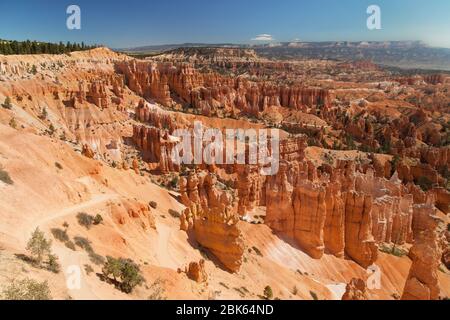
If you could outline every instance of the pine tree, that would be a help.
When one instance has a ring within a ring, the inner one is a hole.
[[[49,254],[50,254],[51,246],[51,240],[47,240],[45,237],[44,233],[37,228],[36,228],[27,244],[27,245],[26,249],[31,252],[31,253],[38,265],[41,265],[44,255]]]

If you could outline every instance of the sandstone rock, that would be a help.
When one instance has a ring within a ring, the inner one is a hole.
[[[133,170],[134,170],[136,174],[140,174],[139,163],[137,158],[134,158],[132,164]]]
[[[198,283],[202,283],[206,282],[208,278],[207,274],[205,270],[205,262],[203,259],[198,262],[191,262],[186,270],[186,275],[187,273],[188,278]]]
[[[83,144],[82,151],[82,155],[88,158],[94,159],[93,158],[95,157],[95,153],[88,144]]]
[[[422,205],[415,207],[415,222],[414,226],[415,238],[414,246],[410,250],[409,255],[412,260],[412,265],[404,289],[402,300],[438,300],[440,291],[438,275],[438,271],[442,256],[442,251],[437,232],[437,228],[441,220],[434,215],[434,210],[432,206]]]
[[[362,266],[366,268],[373,264],[376,260],[378,256],[378,248],[372,235],[371,231],[372,217],[372,196],[352,191],[352,192],[347,193],[346,202],[345,233],[345,240],[346,244],[345,249],[346,254]]]
[[[142,151],[144,160],[153,163],[158,163],[160,172],[163,173],[174,172],[174,171],[178,172],[180,167],[178,164],[173,163],[171,154],[177,142],[174,138],[169,135],[167,131],[152,127],[133,125],[133,140],[138,148]]]
[[[368,293],[367,295],[366,289],[366,285],[364,281],[360,279],[353,278],[350,282],[346,287],[346,291],[343,296],[341,300],[369,300]]]
[[[308,180],[301,180],[297,185],[293,193],[293,206],[295,219],[293,236],[297,243],[312,257],[318,259],[322,257],[325,249],[323,235],[327,209],[326,208],[326,190],[321,184],[315,183]]]
[[[325,198],[326,212],[326,217],[324,229],[324,243],[327,250],[332,254],[338,257],[344,257],[345,241],[345,202],[346,194],[341,192],[341,186],[338,181],[334,180],[327,185]]]
[[[227,270],[234,272],[238,272],[242,263],[242,258],[244,251],[244,245],[240,229],[238,225],[239,219],[237,212],[237,201],[224,191],[219,191],[216,187],[216,178],[212,175],[203,173],[199,174],[191,173],[186,180],[185,178],[180,179],[180,196],[182,203],[188,207],[182,214],[180,218],[180,229],[193,233],[197,242],[204,247],[211,251],[212,254],[217,257]]]
[[[152,229],[156,229],[156,225],[153,214],[151,212],[149,206],[141,202],[134,200],[129,199],[125,199],[118,202],[113,202],[110,206],[110,213],[112,218],[117,224],[121,225],[125,225],[129,223],[136,223],[144,230]]]

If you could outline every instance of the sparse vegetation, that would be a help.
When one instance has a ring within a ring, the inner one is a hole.
[[[13,128],[13,129],[17,129],[17,123],[14,117],[9,121],[9,126]]]
[[[248,293],[250,293],[248,289],[245,287],[242,287],[238,288],[234,288],[234,290],[238,292],[243,299]]]
[[[47,240],[44,233],[37,228],[36,228],[27,244],[26,248],[31,254],[33,259],[39,267],[41,266],[44,256],[51,253],[51,240]]]
[[[21,280],[17,280],[13,281],[2,291],[1,298],[5,300],[50,300],[52,299],[50,290],[47,281],[41,283],[31,279],[25,279]]]
[[[179,218],[180,217],[180,213],[177,211],[172,209],[168,209],[170,210],[168,211],[171,216],[175,218]]]
[[[141,285],[145,281],[141,273],[139,266],[130,259],[119,258],[118,259],[108,256],[103,268],[102,271],[103,276],[111,282],[115,284],[117,288],[126,293],[131,293],[136,286]]]
[[[263,257],[263,255],[259,249],[257,247],[253,246],[252,248],[258,256]]]
[[[53,124],[50,124],[48,131],[49,135],[51,135],[51,136],[55,133],[56,129]]]
[[[77,218],[78,222],[81,226],[83,226],[88,229],[90,229],[94,222],[94,217],[86,213],[82,212],[81,212],[77,214]]]
[[[297,286],[294,286],[292,290],[292,294],[295,295],[299,294],[298,293],[298,289]]]
[[[91,265],[85,264],[84,267],[84,269],[86,273],[89,276],[92,272],[93,274],[94,270]]]
[[[59,263],[57,255],[49,254],[48,259],[48,270],[49,270],[54,273],[59,273],[61,269],[61,267]]]
[[[14,183],[10,176],[8,172],[3,169],[1,165],[0,166],[0,181],[1,181],[9,185],[13,185]]]
[[[48,113],[46,107],[43,107],[39,116],[37,117],[42,120],[46,120],[48,116]]]
[[[229,289],[229,288],[225,283],[221,282],[219,284],[224,287],[224,288]]]
[[[271,300],[273,297],[273,291],[271,287],[270,286],[266,286],[264,289],[263,293],[263,297],[267,300]]]
[[[2,105],[3,108],[8,109],[12,109],[12,104],[11,100],[9,96],[8,95],[5,99],[4,103]]]
[[[62,242],[66,242],[70,240],[68,235],[66,231],[58,228],[52,228],[51,231],[52,234],[55,239],[60,241]]]
[[[399,257],[407,256],[408,252],[394,245],[392,247],[386,244],[381,244],[379,250],[382,252],[393,255]]]
[[[90,240],[86,238],[78,236],[77,235],[74,239],[75,245],[81,248],[87,252],[90,260],[93,263],[97,265],[101,265],[105,263],[105,261],[104,257],[96,253],[95,252],[92,246],[92,244]]]
[[[150,289],[152,293],[149,295],[148,300],[167,300],[166,294],[166,290],[164,288],[164,284],[165,282],[161,279],[159,278],[155,280],[155,282],[149,287],[149,291]]]
[[[73,242],[69,240],[70,241],[68,241],[64,243],[66,247],[74,251],[76,251],[76,247],[74,243]]]
[[[105,258],[102,256],[94,252],[89,252],[89,257],[90,261],[96,265],[103,265],[105,262]]]
[[[427,177],[423,176],[422,176],[418,178],[416,184],[424,191],[428,191],[432,189],[433,184]]]
[[[180,177],[177,176],[173,177],[171,181],[169,183],[169,188],[174,189],[176,189],[178,185],[179,178]]]
[[[99,214],[97,214],[94,218],[93,223],[94,225],[98,225],[102,223],[103,221],[103,217]]]
[[[401,162],[401,159],[399,155],[395,155],[390,163],[391,165],[391,176],[397,171],[398,167],[398,166]]]
[[[310,290],[310,294],[314,301],[315,300],[319,300],[317,294],[315,292],[311,291]]]
[[[78,236],[77,235],[74,239],[74,241],[75,245],[81,248],[87,252],[93,252],[93,249],[91,245],[91,242],[86,238]]]

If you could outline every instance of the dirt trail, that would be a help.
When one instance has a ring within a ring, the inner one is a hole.
[[[55,244],[53,248],[54,253],[58,256],[62,271],[66,279],[66,283],[70,297],[77,300],[95,300],[99,298],[85,280],[87,276],[83,268],[83,257],[87,254],[84,252],[75,252],[60,244]],[[39,220],[31,224],[28,228],[24,228],[23,235],[24,244],[29,238],[31,233],[38,227],[42,230],[46,228],[46,226],[54,220],[64,217],[76,214],[82,211],[87,211],[106,202],[113,200],[120,196],[116,194],[95,194],[90,200],[71,206],[50,214]],[[80,278],[78,284],[80,285],[71,286],[70,283],[78,283],[72,280],[79,274]]]
[[[34,222],[30,224],[30,226],[23,228],[22,237],[25,243],[29,238],[32,232],[38,227],[42,228],[52,221],[56,219],[71,215],[76,214],[80,212],[104,203],[119,197],[117,194],[98,194],[93,196],[90,200],[62,209],[58,211],[45,216],[44,218]]]

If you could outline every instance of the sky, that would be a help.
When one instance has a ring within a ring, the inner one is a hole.
[[[434,46],[450,48],[450,0],[261,0],[108,0],[0,0],[0,38],[14,40],[34,40],[54,42],[65,41],[107,45],[112,48],[124,48],[149,45],[187,43],[256,43],[266,41],[375,41],[420,40]],[[81,30],[69,30],[66,25],[67,16],[66,8],[73,3],[81,8]],[[381,10],[381,30],[368,30],[366,22],[369,15],[366,11],[369,5],[378,5]]]

